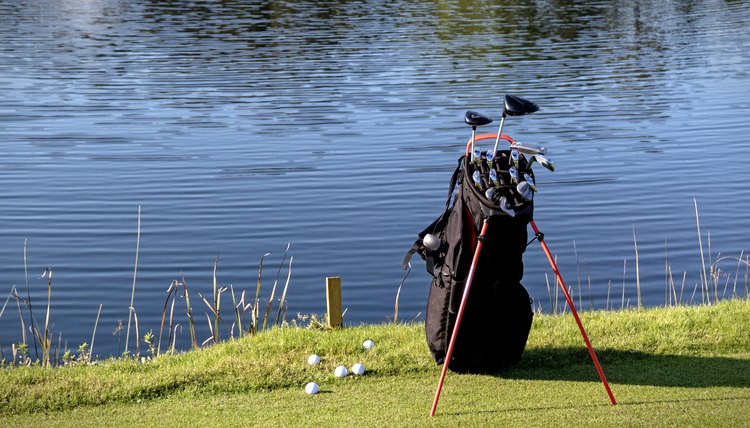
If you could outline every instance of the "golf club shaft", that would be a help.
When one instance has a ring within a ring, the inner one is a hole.
[[[493,154],[497,152],[499,141],[502,135],[502,130],[504,123],[504,122],[506,115],[507,114],[503,113],[501,119],[498,132],[497,135],[493,149]]]
[[[611,404],[616,405],[617,403],[604,374],[600,364],[579,317],[562,277],[551,253],[533,219],[530,224],[548,259],[555,274],[561,289],[569,306],[587,347],[591,358],[597,370],[599,376],[609,397]]]
[[[472,127],[471,149],[470,153],[471,159],[473,162],[474,160],[474,153],[476,137],[476,127]]]
[[[471,266],[467,278],[466,284],[462,296],[459,308],[447,351],[445,356],[439,381],[436,393],[430,413],[430,417],[434,416],[438,403],[445,377],[449,366],[459,327],[464,311],[466,303],[473,280],[474,275],[479,256],[483,245],[483,241],[486,235],[489,223],[487,218],[485,218],[479,237],[477,239],[477,244]]]

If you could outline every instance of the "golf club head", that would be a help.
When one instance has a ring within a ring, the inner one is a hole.
[[[473,153],[473,157],[474,161],[479,162],[481,162],[481,151],[479,148],[475,148]]]
[[[535,183],[532,177],[528,174],[524,173],[524,177],[525,183],[526,181],[533,192],[537,192],[538,191],[536,187]]]
[[[547,153],[547,149],[542,146],[529,143],[515,142],[510,144],[510,148],[518,151],[521,153],[533,155],[534,154],[540,154],[544,155]]]
[[[515,217],[515,211],[512,209],[505,196],[501,196],[498,202],[498,205],[501,210],[507,214],[512,217]]]
[[[535,154],[530,156],[530,161],[529,159],[528,166],[530,167],[532,163],[536,162],[538,163],[547,169],[551,171],[555,171],[555,166],[553,161],[548,157],[544,155],[540,154]]]
[[[533,200],[533,195],[534,193],[532,189],[528,182],[524,181],[522,181],[517,185],[516,190],[525,201],[529,201]]]
[[[481,188],[482,183],[481,179],[481,175],[479,171],[477,170],[476,169],[472,175],[472,176],[474,183],[478,188]]]
[[[497,173],[494,169],[491,169],[489,173],[489,177],[492,183],[496,186],[500,185],[499,184]]]
[[[539,110],[539,107],[534,103],[523,98],[511,95],[505,95],[504,100],[504,114],[511,116],[520,116],[530,114],[535,112]]]
[[[510,153],[510,156],[513,164],[517,169],[519,165],[519,153],[517,150],[513,149],[512,149]]]
[[[511,166],[508,171],[511,179],[511,183],[515,184],[519,182],[519,176],[517,168],[515,166]]]
[[[486,125],[492,122],[492,119],[482,114],[475,111],[467,111],[465,115],[465,123],[470,126],[474,127]]]
[[[426,234],[423,239],[423,245],[427,248],[434,251],[438,250],[442,244],[442,241],[436,236],[432,234]]]
[[[490,168],[492,168],[494,159],[494,154],[489,151],[488,151],[485,156],[487,163]]]

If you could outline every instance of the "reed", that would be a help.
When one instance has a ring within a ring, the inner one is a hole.
[[[407,265],[407,269],[402,279],[397,288],[397,291],[395,299],[394,312],[394,316],[393,323],[395,324],[398,322],[399,304],[400,293],[403,285],[410,273],[412,268],[410,261]]]
[[[141,234],[141,208],[139,205],[138,209],[137,226],[137,233],[136,250],[132,286],[131,297],[128,316],[128,321],[126,333],[125,352],[126,354],[129,349],[129,342],[131,322],[131,316],[134,311],[134,299],[136,284],[137,271],[139,255],[140,240]],[[136,339],[138,340],[138,335],[136,332]]]
[[[42,366],[46,367],[50,366],[50,356],[52,341],[49,326],[51,303],[52,275],[52,269],[48,266],[43,273],[41,279],[48,275],[47,312],[46,310],[44,330],[42,341]]]
[[[708,289],[708,281],[706,271],[706,267],[703,246],[700,224],[697,201],[694,197],[694,202],[696,221],[697,230],[698,234],[698,238],[699,248],[701,260],[702,276],[701,281],[701,294],[702,304],[706,304],[704,293],[704,289],[707,293]]]
[[[259,329],[257,329],[259,317],[259,299],[261,287],[261,283],[263,264],[264,258],[270,255],[270,253],[265,253],[260,260],[258,271],[257,283],[255,296],[251,319],[252,327],[251,334],[254,334]]]
[[[285,303],[287,291],[289,286],[291,277],[292,269],[293,255],[290,259],[288,267],[288,273],[285,285],[282,294],[279,304],[279,306],[276,317],[276,323],[278,327],[281,327],[283,320],[281,317],[282,311],[282,307],[283,309]]]
[[[214,343],[218,343],[220,339],[219,334],[220,310],[220,292],[218,292],[217,277],[217,272],[218,266],[219,256],[216,256],[215,262],[213,268],[213,298],[214,308],[212,309],[214,313],[214,320],[213,335]]]
[[[283,265],[290,247],[291,243],[288,244],[280,262],[271,292],[267,308],[265,314],[263,322],[263,330],[265,330],[269,316],[271,311],[275,293],[281,269]]]
[[[37,324],[33,315],[32,305],[28,275],[27,250],[27,239],[24,239],[23,255],[24,271],[24,278],[26,287],[27,295],[26,305],[27,305],[29,313],[29,327],[31,331],[34,342],[35,355],[38,360],[39,357],[37,344],[39,335],[38,328]]]
[[[96,333],[99,321],[102,308],[103,304],[100,304],[99,307],[96,318],[92,334],[91,343],[89,350],[91,358],[93,358],[94,343],[95,341]]]
[[[191,339],[192,344],[193,348],[198,348],[197,340],[194,321],[189,297],[189,293],[186,281],[182,275],[180,284],[183,288],[185,304],[186,304],[186,312],[188,320]]]
[[[638,250],[636,234],[635,230],[635,226],[633,226],[633,235],[635,254],[635,259],[636,281],[637,303],[637,309],[640,310],[642,306],[641,292],[640,279],[640,273],[639,254]]]

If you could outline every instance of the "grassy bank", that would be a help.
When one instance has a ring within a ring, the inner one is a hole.
[[[437,415],[431,419],[427,417],[439,373],[425,346],[422,324],[350,327],[336,332],[299,329],[274,329],[255,336],[179,355],[161,357],[144,365],[134,361],[107,361],[90,366],[47,369],[31,367],[0,370],[0,425],[128,425],[139,424],[167,426],[214,424],[225,426],[245,425],[308,426],[323,424],[336,426],[563,425],[639,425],[742,426],[750,419],[750,300],[732,300],[709,306],[617,312],[589,312],[581,316],[620,405],[610,406],[571,315],[537,315],[522,364],[496,376],[448,374]],[[335,365],[350,365],[361,361],[367,368],[366,376],[337,379],[332,375]],[[307,397],[302,388],[312,380],[321,386],[321,394]],[[319,366],[307,366],[306,357],[314,352],[323,359]],[[376,347],[368,352],[361,348],[362,341],[369,338],[376,342]]]

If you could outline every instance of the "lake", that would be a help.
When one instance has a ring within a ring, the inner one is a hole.
[[[278,300],[291,266],[287,318],[325,312],[325,277],[341,276],[346,324],[377,323],[392,319],[402,259],[419,232],[442,211],[450,175],[471,133],[462,120],[466,110],[477,110],[497,119],[485,132],[496,132],[504,93],[519,95],[540,105],[539,113],[507,119],[504,131],[518,140],[546,146],[558,169],[553,173],[537,167],[536,219],[581,309],[637,306],[637,282],[646,306],[668,305],[674,298],[700,304],[702,267],[714,264],[718,296],[747,295],[746,251],[750,248],[748,183],[750,179],[750,3],[740,1],[490,2],[268,1],[0,1],[0,293],[4,304],[13,288],[32,301],[35,320],[44,323],[48,278],[40,278],[46,267],[53,269],[50,321],[56,344],[73,349],[90,340],[100,305],[95,355],[120,354],[125,339],[117,324],[127,323],[138,246],[135,307],[141,333],[158,331],[169,284],[184,277],[190,289],[201,342],[208,337],[207,307],[195,293],[212,298],[214,263],[218,256],[217,283],[254,297],[260,260],[265,253],[261,294],[267,302],[278,271]],[[547,284],[553,273],[536,242],[526,251],[524,284],[542,311],[554,310]],[[416,259],[399,298],[399,320],[423,320],[429,279],[421,260]],[[17,299],[10,298],[0,321],[0,345],[5,356],[21,335]],[[179,347],[190,346],[183,306],[178,301]],[[229,290],[222,295],[225,338],[232,320]],[[30,314],[20,302],[26,325]]]

